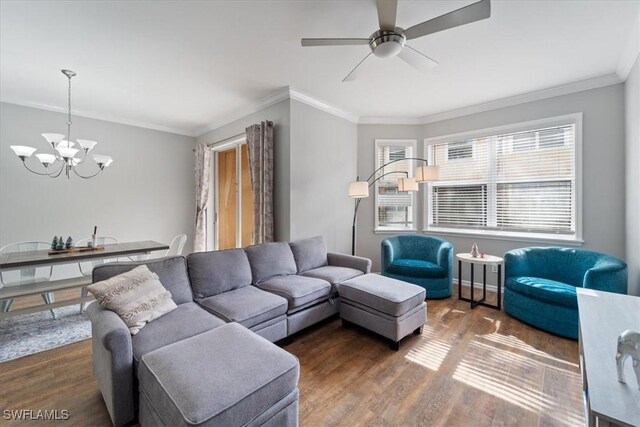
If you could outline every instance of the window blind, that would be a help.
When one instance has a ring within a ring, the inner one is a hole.
[[[414,200],[414,193],[408,192],[399,192],[397,188],[398,178],[413,175],[412,166],[413,160],[403,160],[414,156],[414,146],[405,144],[389,142],[377,145],[376,169],[391,161],[397,161],[383,168],[376,176],[381,177],[376,186],[377,193],[376,202],[378,228],[389,229],[414,229],[414,216],[413,212]]]
[[[429,146],[428,151],[431,161],[440,167],[440,180],[430,185],[429,227],[483,229],[516,232],[575,235],[576,227],[575,178],[576,174],[575,137],[575,123],[482,137],[470,140],[440,143]],[[462,144],[473,146],[460,156]],[[456,155],[451,155],[452,146]]]

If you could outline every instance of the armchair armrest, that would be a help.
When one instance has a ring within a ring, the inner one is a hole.
[[[87,314],[91,321],[92,326],[93,370],[112,421],[115,426],[121,426],[129,423],[135,419],[134,404],[134,377],[133,356],[131,336],[128,328],[115,312],[105,309],[95,301],[87,309]]]
[[[526,252],[522,249],[515,249],[517,250],[512,250],[505,253],[504,257],[505,277],[505,281],[511,277],[525,276],[529,275],[529,269],[530,271],[529,263]]]
[[[356,269],[361,271],[365,274],[370,273],[371,269],[372,261],[367,258],[343,254],[333,253],[328,253],[327,255],[328,263],[329,265]]]
[[[391,263],[397,258],[399,258],[399,254],[394,245],[390,239],[386,239],[381,242],[382,257],[382,261],[381,272],[384,274]]]
[[[445,268],[449,273],[452,269],[453,259],[453,246],[449,242],[445,242],[440,245],[438,251],[437,258],[437,262],[440,267]]]
[[[627,294],[627,268],[626,264],[618,260],[604,260],[599,262],[592,268],[586,271],[582,287],[596,290],[623,294]]]

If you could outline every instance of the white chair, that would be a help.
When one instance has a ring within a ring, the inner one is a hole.
[[[49,281],[52,274],[53,266],[45,266],[43,267],[32,267],[9,271],[4,272],[0,272],[0,279],[1,287],[8,286],[19,286],[41,282]],[[46,242],[16,242],[0,248],[0,253],[7,253],[33,251],[50,249],[51,244]],[[6,312],[10,311],[14,300],[12,299],[0,300],[0,312]],[[44,292],[41,295],[46,304],[52,304],[55,300],[53,292]],[[55,320],[57,317],[55,312],[53,308],[50,311]]]
[[[118,257],[113,259],[98,259],[90,261],[78,262],[79,269],[82,275],[87,276],[91,276],[94,267],[110,262],[118,261]],[[104,236],[96,237],[96,246],[102,246],[106,244],[118,244],[119,242],[116,238]],[[91,237],[77,241],[76,247],[87,246],[87,243],[91,241]],[[86,297],[88,294],[87,287],[83,286],[81,289],[81,297]],[[86,304],[84,301],[80,307],[80,314],[84,311]]]
[[[132,256],[128,257],[133,261],[142,261],[159,258],[171,256],[176,256],[181,255],[184,247],[187,240],[187,234],[181,234],[174,237],[170,244],[169,248],[163,254],[159,255],[152,256],[148,254],[142,255]]]
[[[184,247],[187,240],[187,234],[180,234],[175,237],[170,244],[169,248],[164,255],[165,257],[170,256],[176,256],[181,255]]]

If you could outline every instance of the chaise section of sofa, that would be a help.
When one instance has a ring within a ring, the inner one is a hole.
[[[228,250],[204,252],[190,254],[187,258],[188,269],[195,300],[207,311],[230,322],[236,322],[269,340],[273,342],[279,341],[287,336],[286,318],[287,302],[284,298],[252,286],[252,272],[246,252],[241,249],[232,249]]]
[[[145,264],[153,272],[157,274],[164,287],[171,292],[172,298],[178,307],[169,313],[149,323],[133,337],[124,322],[113,312],[95,303],[89,305],[87,312],[92,324],[93,368],[102,394],[112,421],[115,426],[125,425],[134,421],[137,416],[137,369],[142,356],[157,349],[224,325],[226,321],[207,312],[194,302],[184,257],[179,256],[144,262],[131,262],[111,263],[95,267],[93,271],[93,281],[98,282],[130,270],[139,265]]]

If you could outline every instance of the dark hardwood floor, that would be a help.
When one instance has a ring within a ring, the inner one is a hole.
[[[501,312],[483,307],[470,310],[468,303],[451,299],[428,301],[428,321],[422,336],[412,335],[401,342],[400,352],[391,351],[385,340],[357,327],[344,329],[337,317],[299,333],[285,349],[296,355],[301,362],[300,395],[300,426],[351,425],[384,426],[388,425],[445,426],[561,426],[584,425],[578,364],[577,342],[553,336],[527,326]],[[92,374],[90,340],[0,364],[0,409],[67,409],[71,416],[63,425],[97,426],[110,424],[107,412]],[[0,416],[0,425],[29,425],[24,422],[9,422]],[[48,425],[42,421],[36,421],[36,425]]]

